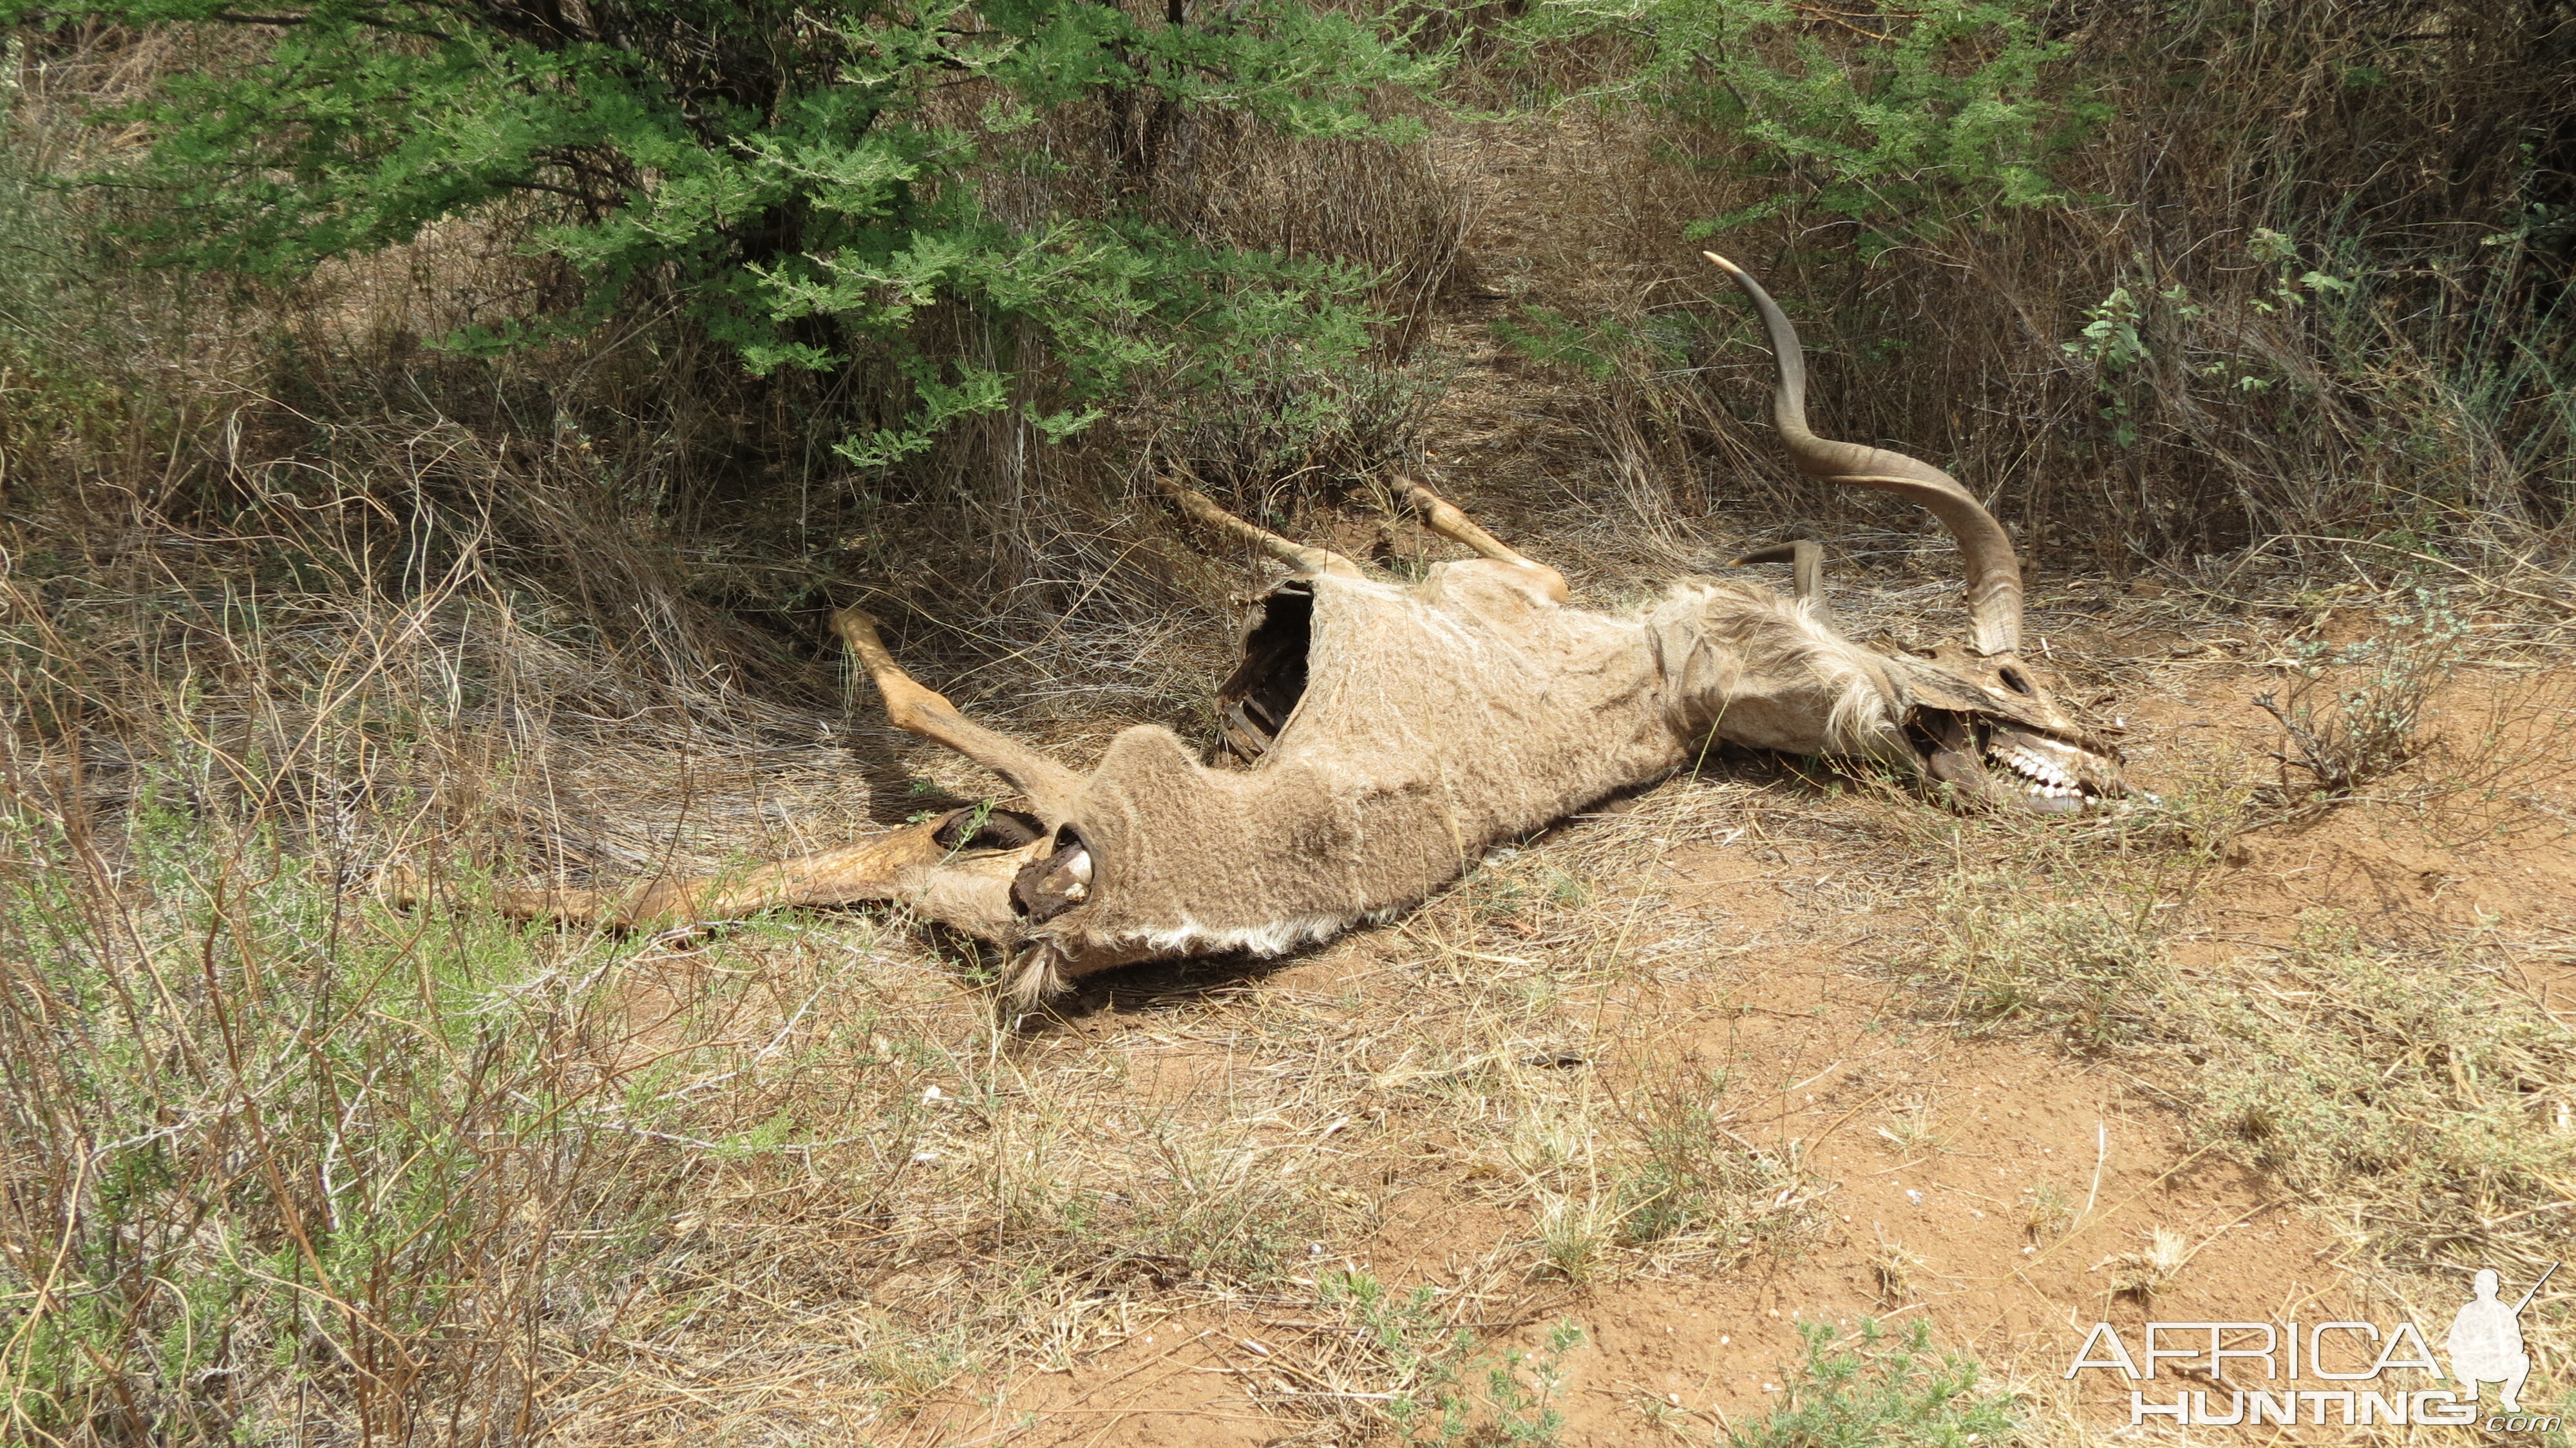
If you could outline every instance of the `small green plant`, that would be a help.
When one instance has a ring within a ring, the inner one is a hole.
[[[1562,1358],[1585,1340],[1580,1327],[1563,1321],[1552,1328],[1539,1354],[1508,1350],[1499,1359],[1477,1354],[1474,1333],[1451,1324],[1435,1289],[1391,1290],[1366,1272],[1347,1270],[1320,1275],[1315,1314],[1331,1327],[1320,1336],[1309,1372],[1348,1390],[1322,1399],[1323,1410],[1372,1442],[1381,1430],[1392,1429],[1396,1441],[1491,1448],[1555,1448],[1562,1440],[1564,1417],[1554,1404],[1563,1384]],[[1472,1386],[1477,1367],[1484,1367],[1481,1395]],[[1301,1404],[1311,1410],[1319,1404],[1309,1397]]]
[[[1876,1129],[1876,1134],[1900,1152],[1910,1155],[1942,1152],[1948,1149],[1947,1139],[1938,1130],[1934,1111],[1928,1101],[1915,1101],[1892,1113],[1887,1124]]]
[[[1609,1220],[1615,1209],[1596,1195],[1547,1193],[1542,1196],[1535,1218],[1541,1261],[1567,1283],[1580,1284],[1590,1279],[1609,1238]]]
[[[2272,285],[2250,302],[2256,312],[2267,315],[2299,308],[2314,300],[2347,295],[2354,290],[2352,282],[2326,272],[2302,266],[2298,244],[2293,237],[2270,228],[2257,227],[2249,240],[2248,251],[2256,262],[2273,270]]]
[[[1551,1329],[1543,1352],[1534,1356],[1512,1350],[1488,1372],[1488,1402],[1494,1418],[1483,1440],[1500,1448],[1558,1448],[1566,1422],[1553,1402],[1563,1384],[1562,1360],[1565,1354],[1581,1344],[1585,1335],[1577,1325],[1561,1322]]]
[[[1922,971],[1934,984],[1950,989],[1952,1008],[1970,1021],[1995,1024],[2022,1018],[2047,1023],[2085,1044],[2118,1044],[2146,1039],[2158,1018],[2156,999],[2168,976],[2153,928],[2151,906],[2116,908],[2104,902],[2060,900],[2025,877],[1977,872],[1954,878],[1935,907],[1939,933]]]
[[[2118,372],[2137,366],[2148,358],[2148,351],[2140,335],[2141,308],[2128,287],[2115,287],[2102,301],[2086,311],[2087,322],[2078,340],[2060,344],[2067,353],[2107,371]]]
[[[2143,311],[2128,287],[2115,287],[2102,301],[2086,311],[2087,322],[2078,339],[2060,344],[2063,352],[2092,366],[2102,397],[2101,416],[2111,425],[2113,444],[2124,448],[2137,441],[2133,402],[2125,385],[2129,375],[2149,359],[2149,351],[2141,336]]]
[[[1830,1324],[1802,1323],[1805,1359],[1787,1386],[1787,1406],[1725,1438],[1729,1448],[1946,1448],[1956,1445],[2006,1445],[2020,1440],[2024,1430],[2008,1395],[1983,1387],[1974,1361],[1932,1347],[1929,1323],[1914,1319],[1900,1339],[1890,1339],[1877,1320],[1863,1319],[1853,1346],[1843,1351]]]
[[[1320,1274],[1317,1287],[1317,1316],[1337,1329],[1325,1338],[1325,1369],[1360,1389],[1363,1395],[1334,1401],[1344,1416],[1381,1420],[1408,1443],[1427,1430],[1443,1443],[1454,1442],[1467,1431],[1467,1407],[1458,1390],[1462,1370],[1474,1348],[1474,1333],[1450,1325],[1443,1317],[1439,1294],[1429,1287],[1393,1291],[1364,1270],[1344,1269]]]
[[[2024,1229],[2036,1241],[2045,1241],[2061,1235],[2073,1225],[2076,1213],[2074,1205],[2065,1193],[2050,1184],[2025,1190],[2028,1200],[2024,1205]]]
[[[2410,603],[2384,616],[2385,630],[2342,648],[2309,639],[2289,649],[2284,688],[2257,696],[2254,702],[2279,722],[2284,743],[2271,754],[2280,766],[2280,797],[2292,803],[2339,798],[2398,769],[2428,747],[2433,738],[2425,727],[2432,694],[2450,674],[2468,627],[2441,596],[2429,588],[2417,588]]]
[[[1795,1232],[1814,1210],[1797,1204],[1798,1171],[1792,1159],[1743,1146],[1722,1128],[1729,1078],[1723,1073],[1670,1068],[1653,1071],[1623,1098],[1620,1117],[1631,1136],[1631,1149],[1618,1176],[1620,1241],[1634,1247],[1696,1238],[1714,1244],[1728,1257]]]

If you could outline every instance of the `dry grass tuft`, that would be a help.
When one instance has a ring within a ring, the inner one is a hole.
[[[2111,1256],[2096,1264],[2095,1270],[2109,1270],[2112,1292],[2151,1301],[2187,1264],[2194,1251],[2187,1236],[2162,1226],[2151,1228],[2145,1249]]]
[[[2076,1205],[2060,1190],[2051,1184],[2023,1190],[2028,1200],[2025,1204],[2024,1229],[2035,1242],[2045,1242],[2062,1235],[2073,1226],[2076,1219]]]
[[[1883,1230],[1879,1230],[1871,1266],[1882,1302],[1892,1305],[1900,1305],[1915,1300],[1922,1285],[1931,1277],[1931,1264],[1924,1256],[1885,1236]]]
[[[1941,932],[1921,967],[1932,988],[1949,992],[1949,1009],[1970,1021],[1998,1025],[2018,1021],[2060,1029],[2073,1041],[2091,1045],[2139,1042],[2158,1029],[2157,1001],[2172,979],[2159,954],[2154,923],[2158,900],[2147,893],[2128,903],[2108,894],[2096,899],[2064,899],[2050,882],[2027,875],[1976,871],[1953,878],[1934,907]]]
[[[2351,1205],[2362,1234],[2398,1266],[2417,1271],[2480,1264],[2534,1270],[2554,1258],[2559,1184],[2576,1168],[2576,1133],[2568,1123],[2576,1096],[2576,1035],[2471,952],[2439,949],[2396,950],[2364,942],[2339,920],[2312,917],[2296,948],[2250,961],[2225,989],[2201,991],[2192,1036],[2210,1056],[2199,1115],[2205,1131],[2304,1192]]]

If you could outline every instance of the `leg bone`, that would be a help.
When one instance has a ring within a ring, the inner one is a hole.
[[[1493,537],[1454,506],[1414,480],[1399,478],[1401,495],[1418,510],[1426,527],[1435,534],[1467,547],[1484,558],[1527,570],[1542,593],[1552,601],[1561,604],[1570,596],[1565,580],[1556,570],[1531,560]]]
[[[1360,577],[1365,575],[1357,565],[1342,555],[1325,548],[1298,544],[1223,510],[1203,494],[1166,478],[1157,478],[1156,487],[1190,520],[1213,531],[1228,533],[1306,572]]]
[[[1042,836],[1018,818],[994,813],[981,830],[967,833],[976,811],[963,810],[837,848],[729,874],[660,880],[620,889],[592,890],[557,887],[497,890],[492,898],[500,912],[520,919],[546,919],[616,928],[646,928],[737,919],[772,908],[900,900],[957,927],[987,934],[1012,928],[1008,892],[1012,876],[1041,848]],[[383,881],[394,905],[413,908],[434,893],[433,887],[414,872],[395,869]]]

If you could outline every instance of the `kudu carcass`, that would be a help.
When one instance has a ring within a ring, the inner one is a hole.
[[[1798,598],[1748,582],[1690,578],[1625,616],[1568,607],[1565,580],[1498,541],[1418,484],[1405,492],[1430,529],[1481,556],[1435,566],[1411,586],[1372,578],[1346,557],[1264,531],[1177,484],[1165,491],[1192,521],[1251,542],[1294,568],[1257,605],[1236,671],[1217,689],[1223,739],[1207,762],[1168,728],[1125,729],[1087,774],[976,723],[896,666],[868,614],[844,609],[835,628],[872,676],[893,724],[991,768],[1024,797],[1024,807],[964,810],[837,849],[725,876],[657,882],[623,891],[505,891],[500,904],[514,914],[626,925],[720,920],[775,906],[889,901],[1009,949],[1006,996],[1026,1006],[1093,972],[1150,959],[1235,951],[1271,956],[1407,908],[1470,869],[1487,849],[1673,771],[1716,740],[1793,754],[1856,756],[1897,764],[1961,799],[2069,812],[2122,793],[2119,753],[2068,716],[2018,651],[2022,586],[2003,528],[1949,475],[1905,455],[1815,437],[1803,417],[1803,360],[1793,328],[1751,276],[1713,255],[1759,311],[1776,364],[1775,425],[1797,465],[1811,476],[1893,492],[1932,509],[1965,554],[1972,642],[1919,655],[1874,653],[1831,629],[1816,582],[1814,545],[1797,544]]]

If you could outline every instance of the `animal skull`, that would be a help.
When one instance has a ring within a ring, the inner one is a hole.
[[[868,614],[844,609],[835,626],[882,691],[891,722],[990,767],[1025,797],[1025,808],[970,810],[731,878],[666,880],[628,891],[505,891],[500,904],[514,914],[628,925],[720,920],[780,905],[889,900],[1011,951],[1005,992],[1025,1006],[1093,972],[1147,959],[1230,951],[1272,956],[1407,908],[1471,868],[1486,849],[1679,768],[1714,739],[1794,754],[1871,757],[1910,770],[1958,799],[2072,813],[2123,793],[2119,751],[2070,717],[2018,651],[2021,577],[2004,531],[1954,479],[1908,456],[1815,437],[1803,416],[1803,360],[1793,329],[1752,277],[1713,255],[1760,311],[1776,364],[1775,423],[1795,462],[1809,474],[1913,497],[1941,517],[1965,554],[1973,641],[1920,654],[1872,652],[1830,627],[1811,543],[1796,545],[1798,597],[1738,579],[1685,578],[1649,606],[1621,615],[1569,607],[1563,577],[1507,547],[1419,484],[1405,490],[1430,529],[1477,552],[1407,585],[1371,577],[1349,559],[1260,530],[1177,483],[1164,490],[1184,516],[1270,552],[1294,570],[1262,598],[1244,634],[1240,666],[1217,690],[1222,739],[1208,759],[1157,725],[1123,730],[1087,774],[973,722],[895,665]]]

